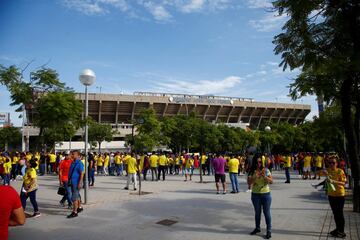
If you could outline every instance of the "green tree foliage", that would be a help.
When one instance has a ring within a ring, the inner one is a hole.
[[[328,103],[336,101],[340,102],[342,123],[348,144],[348,151],[354,186],[354,211],[360,212],[360,160],[359,156],[360,148],[359,130],[360,110],[360,2],[356,0],[339,1],[317,0],[278,0],[273,2],[274,8],[280,15],[285,14],[290,17],[283,27],[283,32],[274,37],[275,54],[281,54],[282,59],[281,66],[292,69],[301,68],[301,72],[290,86],[291,96],[295,99],[310,94],[315,94],[323,97]]]
[[[113,137],[113,136],[115,133],[112,129],[111,125],[107,124],[103,124],[92,121],[89,121],[88,138],[89,142],[96,142],[98,147],[98,151],[100,154],[101,150],[101,145],[103,141],[108,141],[106,142],[112,141]]]
[[[12,102],[11,103],[12,106],[18,106],[18,111],[22,111],[22,106],[25,106],[27,110],[33,110],[33,125],[40,129],[40,138],[41,144],[47,143],[53,146],[55,142],[60,141],[67,140],[71,138],[80,125],[80,118],[82,110],[82,106],[80,102],[76,100],[73,92],[62,83],[59,79],[58,73],[54,70],[49,68],[42,68],[30,73],[30,79],[26,80],[23,76],[23,71],[15,66],[5,67],[0,64],[0,83],[6,87],[10,93]]]
[[[14,127],[12,126],[8,126],[10,127],[6,127],[0,128],[0,149],[5,149],[9,147],[15,148],[21,144],[21,139],[22,137],[19,128]]]

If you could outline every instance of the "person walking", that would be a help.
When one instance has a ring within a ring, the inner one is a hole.
[[[232,190],[231,192],[232,194],[237,193],[239,193],[239,185],[238,180],[239,164],[239,159],[238,159],[234,156],[232,156],[228,163],[229,171],[229,175],[231,182],[232,186]]]
[[[127,163],[127,172],[128,174],[127,179],[127,183],[125,188],[123,189],[128,190],[129,188],[130,182],[133,181],[134,191],[138,189],[136,189],[137,183],[137,173],[138,169],[137,165],[137,161],[135,157],[135,153],[132,153],[130,158],[128,158]]]
[[[325,173],[327,177],[327,184],[332,184],[334,188],[329,187],[327,192],[329,203],[333,213],[336,226],[336,229],[330,232],[330,235],[337,238],[345,238],[346,236],[344,231],[345,225],[345,220],[343,211],[345,202],[345,190],[346,176],[343,170],[337,167],[337,162],[336,157],[331,157],[328,162],[329,167]]]
[[[94,156],[95,155],[89,152],[88,155],[88,182],[89,186],[94,186],[95,180],[95,168],[96,162]]]
[[[72,153],[72,157],[73,161],[70,167],[68,179],[70,181],[69,185],[71,186],[72,194],[72,199],[73,209],[71,214],[66,217],[68,218],[72,218],[77,217],[79,213],[83,211],[83,209],[81,206],[80,190],[82,185],[83,185],[84,170],[84,166],[82,162],[81,161],[81,156],[79,151],[75,149]]]
[[[60,201],[60,205],[64,207],[66,205],[65,204],[66,199],[68,203],[68,207],[70,210],[72,206],[71,195],[71,188],[68,184],[68,178],[70,167],[72,163],[71,154],[70,152],[67,152],[65,156],[65,159],[60,162],[59,167],[59,180],[60,186],[63,186],[65,190],[65,194]]]
[[[270,189],[269,184],[273,183],[271,172],[263,166],[262,160],[260,155],[256,154],[252,161],[252,165],[249,171],[248,179],[247,180],[249,185],[252,185],[252,193],[251,198],[255,213],[255,229],[249,235],[254,235],[261,232],[260,224],[261,220],[261,213],[263,210],[266,222],[267,230],[265,237],[265,239],[270,239],[271,237],[272,224],[271,221],[271,210],[270,212],[272,198],[271,197]]]
[[[226,194],[226,179],[225,170],[226,160],[219,154],[217,154],[215,160],[214,158],[213,163],[215,174],[215,179],[217,194],[221,193],[220,192],[219,182],[221,181],[223,189],[223,194]]]
[[[154,153],[156,152],[153,152],[149,159],[150,163],[151,172],[152,176],[152,181],[157,180],[157,169],[159,157]]]
[[[24,210],[25,212],[27,199],[29,198],[34,210],[32,217],[36,218],[37,217],[41,216],[40,212],[39,211],[37,202],[36,197],[36,195],[38,187],[37,178],[37,174],[35,169],[37,165],[35,161],[31,160],[26,162],[27,169],[23,177],[23,184],[20,196],[21,202]]]

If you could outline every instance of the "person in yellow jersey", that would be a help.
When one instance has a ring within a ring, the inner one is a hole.
[[[49,173],[51,174],[55,172],[56,156],[55,152],[51,152],[49,155],[49,165],[50,165],[49,169]]]
[[[332,184],[333,188],[329,187],[327,192],[329,203],[333,213],[336,226],[336,229],[330,232],[330,235],[337,238],[345,238],[346,236],[344,231],[345,225],[345,220],[343,211],[345,202],[345,185],[347,180],[345,174],[343,170],[337,167],[338,163],[336,157],[331,157],[328,162],[329,168],[324,173],[327,177],[328,184]]]
[[[181,158],[177,153],[175,156],[175,175],[179,175],[181,165],[180,162],[180,158]]]
[[[18,171],[17,167],[19,159],[18,152],[15,152],[12,157],[11,166],[12,164],[11,171],[11,180],[14,181],[16,180],[17,175]]]
[[[192,168],[193,170],[194,161],[192,157],[187,154],[184,154],[185,164],[185,180],[183,181],[187,181],[188,180],[188,176],[189,176],[189,180],[192,181],[192,177],[193,173]]]
[[[316,157],[315,159],[315,163],[316,171],[315,171],[313,179],[316,179],[318,175],[318,180],[320,180],[320,175],[324,165],[324,158],[322,154],[320,152]]]
[[[269,184],[273,184],[273,181],[271,173],[268,169],[263,166],[262,158],[260,154],[255,154],[249,171],[248,180],[248,185],[252,185],[252,192],[251,199],[254,207],[255,213],[255,229],[249,235],[254,235],[261,232],[260,224],[261,220],[261,212],[263,211],[265,218],[266,222],[267,230],[265,237],[265,239],[269,239],[272,237],[271,234],[272,228],[271,211],[270,211],[272,199]]]
[[[149,159],[150,163],[150,167],[152,176],[152,181],[157,180],[157,169],[159,157],[155,154],[155,151],[153,151],[152,154]],[[155,179],[154,177],[155,174]]]
[[[3,157],[5,157],[5,159],[3,163],[4,172],[3,173],[3,185],[8,186],[10,183],[10,179],[12,164],[10,157],[7,154]]]
[[[23,185],[22,187],[20,196],[22,205],[25,212],[27,199],[29,198],[34,210],[34,215],[33,213],[32,217],[38,217],[41,215],[39,211],[38,206],[36,199],[36,195],[38,187],[37,180],[37,174],[35,169],[36,167],[36,162],[33,160],[29,160],[31,161],[26,161],[26,172],[23,178]]]
[[[206,165],[207,161],[207,157],[205,153],[204,152],[201,156],[201,166],[203,174],[204,175],[206,174],[207,164]]]
[[[122,176],[122,170],[123,172],[122,165],[122,161],[121,156],[119,152],[117,152],[114,158],[115,165],[115,169],[117,176]]]
[[[285,183],[290,184],[290,171],[292,164],[292,156],[290,154],[286,154],[288,155],[285,155],[284,159],[284,163],[285,173],[286,179]]]
[[[134,191],[138,189],[136,189],[137,183],[137,172],[138,170],[137,161],[135,157],[136,156],[133,152],[127,160],[127,172],[128,174],[126,187],[123,189],[128,190],[129,188],[130,182],[133,181],[133,183]]]
[[[166,155],[162,152],[160,155],[158,162],[159,160],[158,169],[158,180],[160,180],[161,172],[162,174],[162,180],[165,181],[165,174],[167,159]]]
[[[100,154],[99,153],[96,159],[97,167],[97,175],[103,174],[104,172],[103,173],[103,168],[104,160],[102,155]]]
[[[106,176],[109,175],[109,170],[108,172],[109,164],[110,157],[108,153],[105,153],[104,156],[104,169],[103,167],[104,171],[104,175]]]
[[[304,158],[303,163],[303,179],[306,179],[311,178],[311,167],[312,157],[310,153],[307,153]]]
[[[173,175],[174,165],[175,167],[175,162],[172,156],[173,155],[168,154],[167,156],[168,162],[168,173],[171,175]]]
[[[231,192],[232,194],[239,193],[239,185],[238,180],[239,164],[240,164],[239,161],[240,160],[233,155],[230,159],[228,163],[229,171],[229,175],[231,182],[232,186],[232,190]]]

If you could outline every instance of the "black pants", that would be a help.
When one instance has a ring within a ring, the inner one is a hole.
[[[336,229],[343,234],[345,225],[345,220],[343,212],[343,210],[345,202],[345,197],[339,196],[341,197],[336,197],[328,196],[329,201],[334,217],[334,218],[336,225]]]
[[[165,179],[165,172],[166,166],[159,166],[158,169],[158,180],[160,180],[161,172],[163,176],[163,182]]]

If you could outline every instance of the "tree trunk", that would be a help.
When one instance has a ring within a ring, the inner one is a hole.
[[[348,151],[349,159],[351,166],[351,175],[353,179],[353,212],[360,212],[360,175],[359,177],[360,171],[360,161],[359,157],[357,137],[356,138],[355,127],[353,121],[351,109],[351,100],[353,84],[353,80],[349,77],[343,81],[341,89],[341,109],[343,122],[345,133],[346,138],[348,143]]]
[[[99,140],[98,145],[99,145],[98,152],[100,155],[101,151],[101,142]]]

